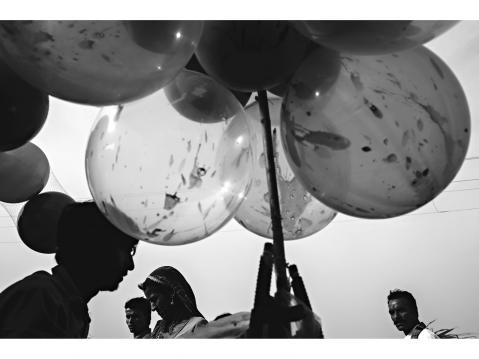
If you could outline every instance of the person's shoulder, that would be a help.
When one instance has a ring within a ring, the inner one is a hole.
[[[43,288],[47,290],[53,286],[53,283],[51,279],[51,274],[45,271],[38,271],[31,274],[7,287],[3,293],[7,293],[13,291],[28,291]]]
[[[439,339],[439,338],[434,332],[429,329],[426,328],[422,330],[418,337],[418,339]]]
[[[189,325],[199,325],[208,323],[206,319],[202,317],[193,317],[189,319],[188,322]]]

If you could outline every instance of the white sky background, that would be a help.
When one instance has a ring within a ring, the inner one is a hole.
[[[392,324],[387,312],[386,295],[391,288],[409,289],[416,297],[422,321],[436,320],[435,327],[456,327],[461,331],[479,333],[479,313],[475,309],[479,299],[479,282],[475,279],[479,270],[479,239],[477,225],[479,201],[479,159],[470,159],[465,164],[455,180],[478,180],[454,183],[431,204],[409,215],[387,220],[362,220],[340,215],[322,231],[308,238],[286,244],[286,260],[297,265],[304,279],[313,308],[322,318],[326,336],[330,338],[387,338],[402,337]],[[135,286],[159,265],[172,265],[181,270],[194,289],[200,311],[210,320],[224,312],[233,312],[252,309],[258,262],[265,241],[232,221],[217,233],[200,242],[180,247],[165,247],[141,243],[135,258],[136,269],[128,275],[115,293],[101,293],[90,302],[91,325],[90,336],[97,338],[126,338],[131,336],[125,324],[123,305],[126,300],[142,292]],[[97,113],[97,108],[72,104],[51,98],[49,118],[41,132],[33,142],[40,146],[47,155],[54,173],[70,195],[77,199],[90,198],[84,172],[84,153],[89,132]],[[472,119],[471,142],[467,158],[479,157],[479,74],[477,67],[479,56],[479,22],[465,21],[427,45],[452,68],[464,88],[470,107]],[[22,244],[10,219],[0,208],[0,290],[38,269],[48,269],[54,265],[53,255],[36,254]],[[158,319],[154,314],[152,323]]]

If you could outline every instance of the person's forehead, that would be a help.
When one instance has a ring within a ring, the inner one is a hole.
[[[136,313],[134,312],[136,311],[131,308],[126,308],[125,311],[126,314],[129,315]]]
[[[144,292],[146,297],[150,297],[158,293],[158,291],[152,286],[146,286],[146,289],[145,287]]]
[[[168,288],[160,284],[156,284],[154,285],[147,285],[144,290],[145,295],[148,296],[148,294],[153,295],[166,295],[170,292]]]
[[[390,308],[399,308],[410,307],[411,303],[405,298],[397,298],[395,299],[391,299],[388,303]]]

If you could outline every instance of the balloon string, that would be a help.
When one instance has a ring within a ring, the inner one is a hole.
[[[275,160],[272,136],[271,133],[271,122],[269,114],[267,95],[265,90],[260,90],[256,99],[259,104],[264,132],[264,146],[266,150],[266,169],[270,198],[270,210],[272,223],[274,263],[276,278],[276,286],[278,293],[290,293],[290,284],[287,276],[283,233],[281,220],[281,215],[278,190],[277,185]]]

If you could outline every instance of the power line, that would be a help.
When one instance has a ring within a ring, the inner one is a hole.
[[[443,215],[449,213],[462,212],[466,212],[479,210],[479,207],[474,207],[472,208],[452,210],[437,210],[437,212],[417,213],[410,213],[406,216],[411,216],[434,215]],[[242,228],[242,229],[220,230],[215,233],[224,233],[241,232],[248,231]],[[336,221],[331,223],[341,223],[346,222],[361,221],[361,218],[353,218],[347,219]],[[20,241],[0,241],[0,244],[15,244],[13,243],[24,244]],[[11,226],[3,226],[5,227],[0,226],[0,228],[11,228]]]

